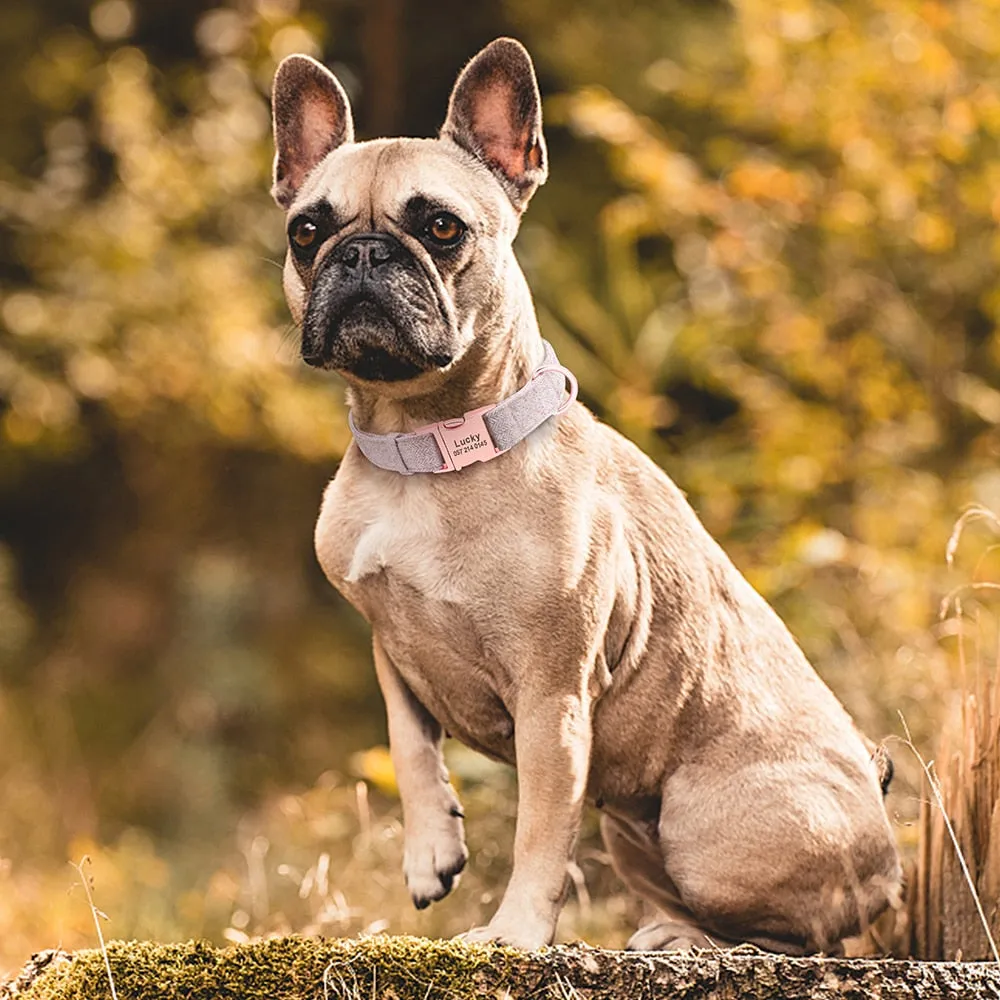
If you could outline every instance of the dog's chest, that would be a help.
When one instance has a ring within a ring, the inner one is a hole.
[[[364,478],[345,487],[336,478],[327,490],[317,527],[316,544],[318,558],[331,583],[371,619],[366,606],[368,597],[382,586],[380,579],[389,576],[395,583],[411,590],[416,598],[448,600],[450,596],[447,542],[448,524],[434,500],[425,477],[404,477],[389,473]]]
[[[491,572],[483,563],[491,546],[466,536],[433,495],[433,487],[425,477],[389,476],[371,476],[372,483],[331,484],[325,497],[316,532],[317,555],[331,583],[371,621],[387,651],[417,697],[448,730],[466,742],[504,759],[510,757],[511,718],[506,708],[515,681],[491,651],[504,644],[495,635],[500,611],[488,591]]]

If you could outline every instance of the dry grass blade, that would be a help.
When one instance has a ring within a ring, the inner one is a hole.
[[[956,605],[956,599],[964,594],[972,592],[985,592],[989,591],[1000,593],[1000,584],[991,582],[973,582],[958,586],[948,593],[942,600],[939,611],[939,616],[941,620],[945,619]]]
[[[946,562],[949,568],[953,568],[955,555],[966,525],[974,521],[983,521],[990,525],[1000,535],[1000,518],[991,510],[981,505],[975,504],[968,507],[957,520],[954,525],[946,547]]]
[[[906,737],[901,742],[912,752],[921,768],[930,789],[951,842],[973,901],[994,961],[1000,964],[1000,955],[974,879],[949,815],[940,783],[934,771],[934,761],[927,762],[913,742],[904,716],[900,711],[899,716]]]
[[[107,919],[106,915],[99,911],[94,902],[89,876],[84,872],[84,866],[90,864],[90,857],[85,855],[79,863],[71,863],[80,876],[93,919],[108,979],[113,1000],[118,1000],[115,983],[111,968],[107,949],[100,923],[100,917]]]
[[[349,987],[346,981],[342,975],[336,974],[336,997],[340,1000],[362,1000],[357,980],[355,975],[353,987]],[[331,1000],[331,974],[335,963],[331,961],[324,969],[322,980],[324,1000]]]
[[[579,992],[569,983],[562,979],[558,972],[553,974],[556,981],[556,986],[552,991],[558,1000],[579,1000],[580,996]]]
[[[928,960],[955,959],[1000,961],[994,930],[1000,927],[1000,623],[983,598],[1000,594],[1000,582],[978,579],[989,555],[1000,547],[994,543],[979,554],[972,580],[951,590],[941,603],[941,618],[950,617],[948,634],[956,637],[955,661],[961,676],[961,703],[956,727],[945,731],[937,753],[939,766],[926,762],[913,744],[907,723],[900,714],[908,748],[919,763],[929,795],[922,796],[919,823],[920,845],[908,895],[910,946],[914,956]],[[946,547],[946,565],[953,570],[963,533],[971,522],[982,522],[995,534],[1000,535],[1000,516],[979,504],[968,507],[954,525]],[[997,631],[991,643],[991,628]]]

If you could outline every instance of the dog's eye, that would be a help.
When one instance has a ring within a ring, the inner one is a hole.
[[[314,246],[317,238],[318,228],[309,218],[302,217],[294,221],[289,230],[290,239],[299,249],[307,250]]]
[[[442,213],[433,217],[425,228],[426,235],[440,246],[453,246],[460,242],[466,231],[466,225],[455,216],[449,213]]]

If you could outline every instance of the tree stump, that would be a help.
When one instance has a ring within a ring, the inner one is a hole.
[[[169,944],[113,942],[106,953],[118,1000],[337,1000],[459,1000],[463,998],[496,998],[500,1000],[668,1000],[871,1000],[1000,998],[1000,966],[987,963],[942,963],[862,959],[790,958],[748,950],[686,954],[616,952],[572,944],[528,954],[511,949],[398,937],[375,937],[359,940],[329,940],[288,937],[219,949],[203,943]],[[0,1000],[106,1000],[111,994],[104,954],[94,949],[71,954],[48,951],[35,956],[18,978],[0,986]]]

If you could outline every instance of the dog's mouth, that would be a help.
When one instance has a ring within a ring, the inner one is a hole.
[[[441,353],[425,355],[410,344],[382,303],[368,296],[356,296],[344,303],[340,309],[324,323],[319,316],[307,317],[302,346],[303,360],[312,367],[338,371],[368,382],[398,382],[413,379],[425,373],[446,367],[452,360],[451,355]],[[318,326],[323,332],[318,336]]]
[[[381,348],[373,347],[368,350],[345,370],[361,380],[376,382],[392,382],[409,380],[418,376],[426,370],[405,359],[393,355]]]

